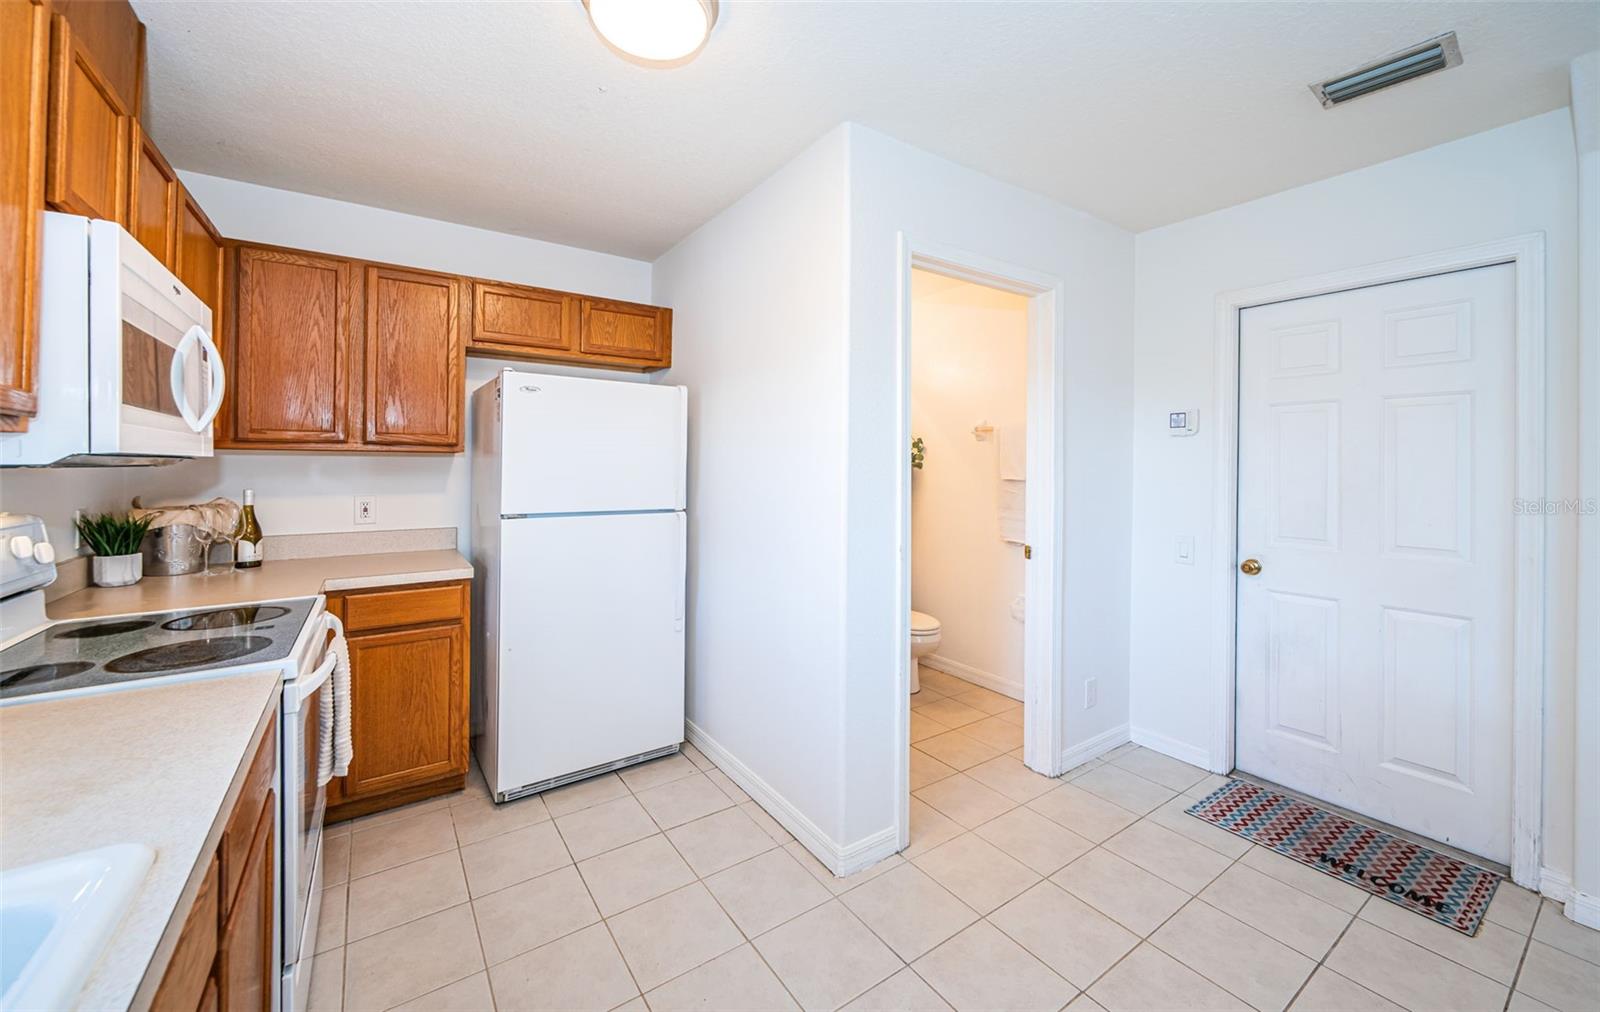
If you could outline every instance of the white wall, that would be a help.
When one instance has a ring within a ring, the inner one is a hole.
[[[69,545],[72,509],[124,509],[134,494],[149,501],[198,501],[222,494],[237,499],[245,486],[256,489],[260,520],[271,534],[456,526],[464,549],[469,528],[467,455],[373,453],[293,453],[221,451],[215,457],[158,468],[11,470],[0,472],[0,509],[44,514],[57,545]],[[645,262],[365,206],[192,173],[180,173],[220,231],[228,237],[636,301],[650,301],[650,265]],[[573,369],[474,358],[467,361],[466,389],[475,389],[506,364],[527,370],[646,380],[641,374]],[[378,524],[355,528],[353,495],[378,495]]]
[[[840,672],[843,665],[843,469],[846,241],[846,132],[840,128],[825,136],[763,183],[662,256],[654,265],[655,300],[674,306],[674,364],[661,379],[690,388],[688,719],[784,800],[786,817],[804,819],[823,840],[841,840]]]
[[[999,467],[1002,443],[1026,444],[1028,301],[1026,297],[916,270],[912,282],[911,431],[925,440],[925,468],[912,471],[912,607],[940,619],[943,631],[936,658],[957,675],[973,671],[989,677],[984,683],[1023,698],[1023,622],[1012,606],[1024,592],[1022,545],[1001,540]],[[980,441],[972,430],[982,422],[996,430]]]
[[[1531,232],[1544,232],[1547,246],[1548,495],[1565,498],[1576,493],[1576,254],[1575,162],[1571,122],[1563,109],[1361,170],[1145,233],[1136,237],[1135,400],[1131,658],[1133,727],[1181,752],[1208,754],[1215,709],[1210,668],[1211,574],[1220,561],[1211,542],[1215,427],[1207,416],[1213,393],[1213,301],[1223,292]],[[1549,517],[1546,528],[1548,565],[1546,865],[1571,869],[1576,519],[1571,514]],[[1190,439],[1171,439],[1163,431],[1168,410],[1201,406],[1200,434]],[[1196,537],[1197,564],[1180,566],[1173,559],[1174,539],[1181,535]]]

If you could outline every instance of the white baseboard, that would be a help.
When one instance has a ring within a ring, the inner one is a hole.
[[[1541,869],[1539,880],[1539,891],[1542,895],[1564,905],[1575,896],[1575,891],[1570,878],[1564,873],[1546,867]]]
[[[1100,733],[1085,741],[1062,752],[1059,759],[1061,772],[1066,772],[1129,741],[1129,728],[1127,724],[1122,724]]]
[[[1203,769],[1210,769],[1211,764],[1209,750],[1156,732],[1132,727],[1130,736],[1132,741],[1140,745],[1178,760]]]
[[[842,876],[864,869],[895,854],[899,849],[896,828],[892,825],[846,846],[836,843],[797,808],[728,750],[708,735],[692,721],[686,721],[687,739],[835,875]]]
[[[922,664],[1007,696],[1019,702],[1025,701],[1024,688],[1021,683],[1012,681],[990,672],[943,657],[937,654],[930,654],[919,659]]]
[[[1578,924],[1593,929],[1600,929],[1600,895],[1581,892],[1574,890],[1572,897],[1566,902],[1564,910],[1566,916]]]

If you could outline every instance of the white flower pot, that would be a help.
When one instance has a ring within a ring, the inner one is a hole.
[[[92,561],[92,578],[95,585],[103,587],[116,587],[132,585],[140,581],[143,574],[143,555],[138,553],[118,556],[93,556]]]

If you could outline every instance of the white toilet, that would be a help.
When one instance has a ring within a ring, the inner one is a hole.
[[[941,640],[942,626],[936,618],[913,609],[910,613],[910,692],[915,693],[920,691],[919,659],[937,650]]]

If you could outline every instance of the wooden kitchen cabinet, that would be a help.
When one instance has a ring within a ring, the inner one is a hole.
[[[365,441],[377,445],[458,447],[461,443],[464,358],[460,330],[460,281],[452,276],[368,265],[365,270]]]
[[[224,327],[222,296],[224,288],[224,244],[221,236],[191,193],[179,183],[175,229],[175,258],[174,271],[185,286],[213,310],[213,335],[221,340]]]
[[[249,847],[241,885],[221,930],[218,946],[216,979],[224,1007],[231,1012],[271,1012],[275,971],[274,946],[274,865],[275,821],[270,792],[267,806],[259,813]]]
[[[134,122],[128,209],[128,230],[138,242],[171,269],[176,264],[178,216],[180,197],[180,185],[177,175],[153,141],[138,124]]]
[[[25,431],[27,419],[37,413],[36,372],[40,240],[44,197],[46,124],[50,35],[49,11],[39,0],[0,3],[0,251],[4,258],[0,263],[0,431]]]
[[[126,223],[133,114],[132,101],[119,91],[66,15],[53,15],[45,199],[57,210]]]
[[[569,356],[576,352],[578,327],[578,297],[562,292],[472,280],[470,343],[473,349],[483,352],[537,355],[554,352]]]
[[[326,607],[344,621],[351,661],[353,758],[347,776],[329,784],[329,822],[370,813],[462,788],[469,763],[469,669],[468,656],[469,586],[465,581],[330,594]]]
[[[581,300],[579,315],[580,329],[579,351],[585,355],[636,362],[641,366],[660,366],[670,362],[670,309],[604,300],[585,298]]]

